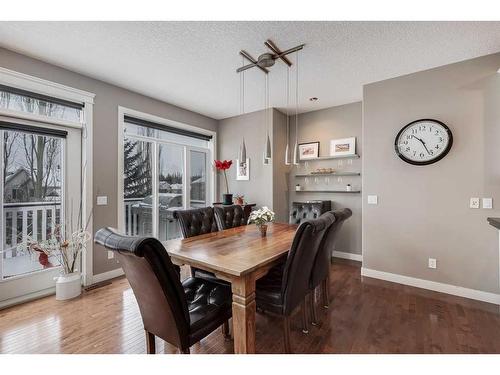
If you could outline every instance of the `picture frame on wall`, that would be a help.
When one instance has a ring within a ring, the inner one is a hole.
[[[299,160],[304,160],[315,159],[319,157],[319,150],[320,142],[319,141],[315,142],[302,143],[298,145],[299,151]]]
[[[236,180],[249,180],[249,158],[246,158],[246,161],[242,163],[237,159],[236,162],[236,167],[237,165],[236,172]]]
[[[330,156],[341,156],[356,155],[356,137],[348,137],[350,138],[334,139],[330,141]]]

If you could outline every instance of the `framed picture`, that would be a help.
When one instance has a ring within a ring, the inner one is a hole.
[[[242,163],[237,159],[236,162],[236,167],[237,165],[236,172],[236,180],[249,180],[249,158],[246,158],[246,161]]]
[[[330,156],[341,156],[354,155],[356,152],[355,148],[356,146],[356,137],[349,137],[351,138],[335,139],[330,141]]]
[[[320,142],[311,142],[307,143],[303,143],[298,145],[299,151],[299,159],[302,160],[315,159],[319,157],[319,148]]]

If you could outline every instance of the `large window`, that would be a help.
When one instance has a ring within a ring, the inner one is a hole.
[[[193,207],[204,207],[212,203],[211,197],[213,173],[210,167],[212,144],[211,136],[168,126],[131,117],[125,115],[123,131],[123,218],[122,223],[126,233],[130,235],[151,235],[163,240],[180,237],[180,227],[172,215],[175,210]]]

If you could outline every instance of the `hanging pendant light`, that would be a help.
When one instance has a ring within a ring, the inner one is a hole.
[[[245,102],[244,104],[245,98],[245,73],[244,71],[240,73],[240,115],[244,115],[245,106],[244,108]],[[244,137],[243,137],[239,152],[239,161],[240,165],[246,163],[246,147]],[[242,66],[244,63],[244,61],[242,57]]]
[[[291,164],[290,159],[289,141],[290,132],[289,125],[290,127],[289,120],[289,98],[290,94],[289,89],[289,81],[290,69],[288,65],[287,67],[287,71],[286,90],[286,136],[287,143],[286,141],[285,156],[285,165],[289,165]]]
[[[270,116],[269,109],[269,78],[267,73],[265,76],[265,86],[266,84],[265,90],[266,90],[265,94],[266,106],[265,111],[266,119],[265,123],[267,136],[265,150],[265,158],[269,160],[271,159],[271,145],[269,131],[269,114]]]
[[[298,144],[298,100],[299,94],[298,96],[299,88],[299,53],[297,50],[296,63],[296,71],[295,104],[295,141],[293,153],[293,164],[295,165],[299,165]]]

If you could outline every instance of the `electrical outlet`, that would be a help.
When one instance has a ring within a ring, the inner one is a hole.
[[[479,209],[480,207],[480,198],[472,197],[474,198],[470,198],[470,208],[475,209]]]
[[[111,251],[106,252],[108,253],[108,259],[113,259],[114,257],[114,253],[115,252]]]
[[[428,261],[428,268],[435,269],[437,268],[437,260],[433,258],[429,258]]]

